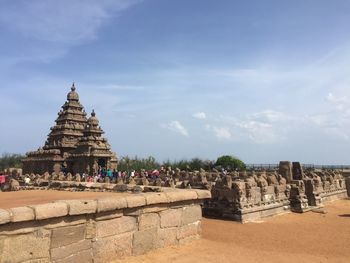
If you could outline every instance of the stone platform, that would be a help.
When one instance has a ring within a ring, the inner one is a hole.
[[[203,190],[190,190],[166,189],[162,192],[131,194],[123,196],[118,194],[114,196],[102,197],[92,200],[60,200],[49,203],[24,206],[6,209],[0,209],[0,262],[108,262],[122,257],[143,254],[154,249],[184,243],[200,237],[201,231],[201,204],[204,199],[210,198],[210,192]]]

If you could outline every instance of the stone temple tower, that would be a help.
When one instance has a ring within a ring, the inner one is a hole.
[[[117,164],[116,154],[111,151],[111,148],[106,139],[102,137],[103,132],[99,125],[99,122],[95,115],[94,110],[91,114],[91,117],[87,120],[84,108],[79,101],[79,96],[73,83],[71,90],[67,95],[67,100],[63,105],[56,120],[56,124],[52,127],[44,146],[36,151],[28,152],[23,162],[23,173],[30,173],[59,172],[84,173],[92,174],[100,168],[106,168],[115,169]]]

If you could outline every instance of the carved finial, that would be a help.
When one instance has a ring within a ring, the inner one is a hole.
[[[71,88],[72,91],[75,91],[76,87],[75,89],[75,83],[73,81]]]
[[[95,117],[96,114],[95,113],[94,108],[91,113],[91,116]]]

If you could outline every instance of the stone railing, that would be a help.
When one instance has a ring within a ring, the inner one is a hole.
[[[0,209],[0,262],[108,262],[126,256],[143,254],[154,249],[183,243],[198,238],[201,232],[201,204],[203,200],[211,197],[209,191],[191,189],[187,190],[168,189],[163,192],[132,194],[125,195],[115,194],[115,197],[103,197],[93,200],[61,200],[50,203],[5,209]]]

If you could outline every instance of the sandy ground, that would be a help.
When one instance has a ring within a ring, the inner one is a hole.
[[[27,205],[40,204],[51,202],[57,200],[80,199],[94,199],[98,197],[105,196],[103,197],[121,195],[126,195],[126,193],[97,192],[77,192],[46,190],[34,190],[32,191],[5,192],[0,192],[0,208],[7,208],[23,206]]]
[[[323,209],[327,214],[312,212],[301,214],[291,213],[270,218],[261,223],[250,223],[242,225],[236,222],[210,219],[203,219],[203,228],[202,239],[185,245],[156,250],[142,256],[132,257],[116,261],[126,263],[175,262],[181,263],[198,262],[211,262],[219,263],[223,262],[274,263],[291,262],[295,263],[308,262],[350,262],[350,200],[342,200],[330,203]]]

